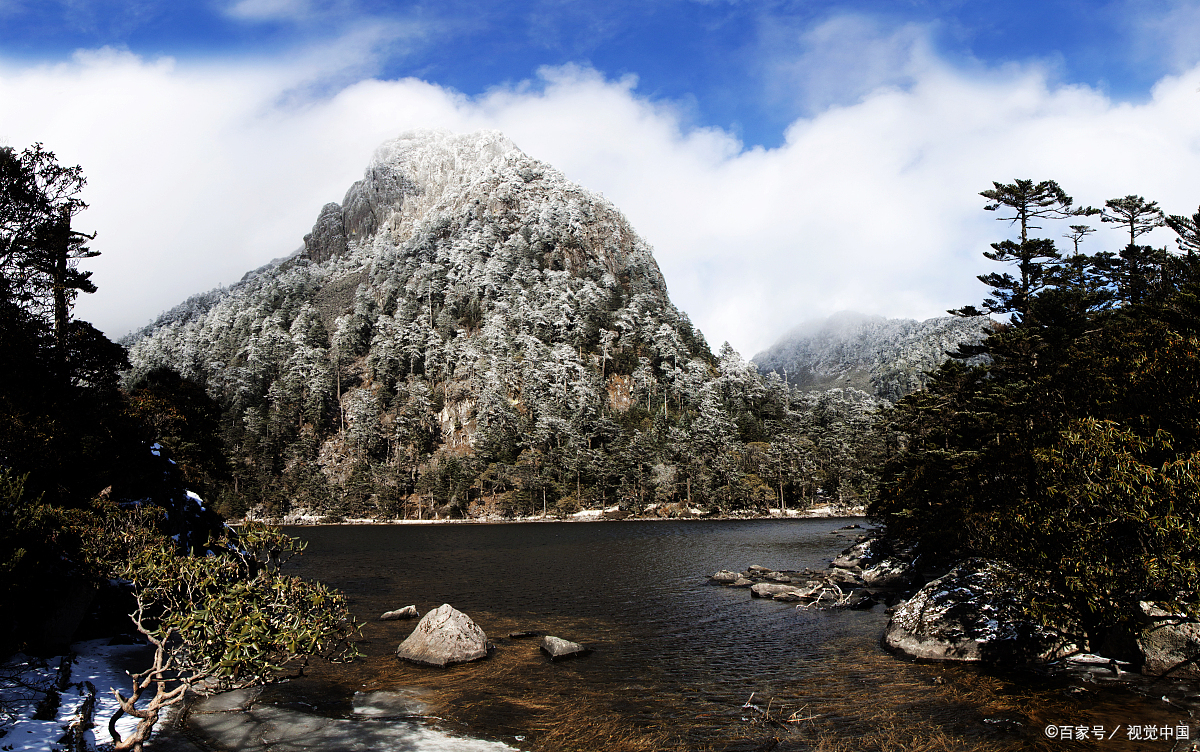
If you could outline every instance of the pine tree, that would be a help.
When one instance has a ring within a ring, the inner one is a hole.
[[[994,187],[979,194],[990,202],[983,208],[988,211],[999,211],[1004,215],[996,218],[1019,227],[1019,241],[1006,240],[991,244],[992,250],[982,254],[988,259],[1002,263],[1015,264],[1019,272],[1019,279],[1005,273],[993,273],[979,276],[980,280],[992,288],[992,296],[984,301],[984,310],[989,313],[1012,314],[1014,323],[1019,323],[1026,315],[1032,297],[1053,282],[1053,270],[1061,256],[1051,240],[1030,238],[1030,231],[1042,228],[1034,222],[1050,219],[1064,219],[1098,213],[1094,208],[1072,208],[1073,201],[1055,181],[1043,181],[1036,184],[1031,180],[1018,180],[1011,184],[993,183]],[[978,315],[981,311],[969,306],[951,312],[957,315]]]

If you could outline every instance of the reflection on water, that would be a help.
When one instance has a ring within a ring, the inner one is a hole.
[[[275,702],[312,708],[329,715],[349,715],[355,691],[420,687],[433,715],[457,730],[531,749],[705,749],[724,750],[1061,749],[1065,743],[1084,749],[1089,744],[1045,739],[1044,725],[1176,724],[1185,713],[1132,694],[1009,678],[959,666],[908,663],[888,655],[878,645],[887,618],[880,607],[868,612],[810,611],[751,598],[746,590],[707,586],[704,577],[720,569],[761,565],[777,569],[820,568],[850,542],[844,520],[606,522],[485,525],[322,527],[289,529],[310,545],[294,566],[300,575],[318,578],[344,591],[357,618],[364,623],[363,658],[348,666],[314,666],[309,676],[271,690]],[[474,664],[438,669],[402,664],[391,655],[416,622],[378,622],[379,614],[412,603],[423,613],[446,602],[472,616],[497,645],[492,657]],[[586,644],[595,651],[586,658],[552,664],[539,653],[537,639],[506,639],[505,634],[536,629]],[[1120,736],[1099,744],[1105,749],[1170,749],[1171,743],[1123,742]],[[752,693],[761,713],[742,707]]]

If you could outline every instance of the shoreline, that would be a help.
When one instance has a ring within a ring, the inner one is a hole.
[[[249,517],[226,522],[234,526],[250,521],[288,527],[372,525],[382,526],[405,525],[470,525],[623,522],[773,521],[824,519],[864,519],[867,511],[861,505],[837,511],[827,505],[798,512],[790,511],[785,515],[774,513],[762,515],[716,515],[694,514],[662,517],[645,515],[607,516],[608,510],[589,510],[565,516],[487,517],[429,519],[331,518],[321,515],[306,515],[284,516],[280,518]]]

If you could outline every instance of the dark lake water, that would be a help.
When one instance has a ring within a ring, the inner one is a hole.
[[[292,565],[298,574],[323,580],[345,592],[352,610],[363,625],[362,658],[347,666],[314,666],[308,676],[270,690],[273,701],[333,715],[349,714],[353,692],[418,687],[440,723],[456,731],[506,742],[521,749],[712,750],[1084,749],[1172,749],[1172,742],[1125,742],[1123,733],[1108,742],[1067,742],[1043,737],[1045,725],[1176,725],[1187,712],[1127,690],[992,673],[968,667],[907,662],[883,652],[878,641],[887,620],[881,605],[867,612],[813,611],[751,598],[747,590],[707,586],[705,576],[723,568],[740,569],[756,564],[778,569],[822,568],[861,531],[843,529],[848,520],[617,522],[474,525],[292,527],[288,532],[309,542],[308,551]],[[391,655],[416,622],[379,622],[379,613],[412,603],[424,613],[446,602],[474,618],[497,646],[485,661],[440,670],[401,663]],[[507,633],[535,629],[586,644],[595,651],[586,658],[552,664],[539,653],[537,639],[506,639]],[[751,694],[767,716],[743,708]]]

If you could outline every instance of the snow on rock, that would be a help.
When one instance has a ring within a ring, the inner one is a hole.
[[[929,583],[895,611],[884,634],[883,643],[889,649],[916,659],[996,663],[1021,663],[1050,661],[1079,650],[1062,635],[1033,622],[1026,615],[1024,597],[1016,586],[1012,570],[1001,563],[972,558],[962,563],[949,573]]]
[[[260,687],[218,694],[202,700],[189,710],[190,733],[198,732],[229,749],[268,752],[285,752],[302,749],[370,750],[389,749],[416,752],[515,752],[514,748],[499,742],[466,738],[412,720],[428,713],[423,690],[406,688],[353,695],[353,719],[332,719],[258,703]],[[105,639],[72,644],[74,658],[53,719],[33,720],[39,704],[59,679],[61,658],[40,660],[14,654],[0,670],[0,726],[0,749],[16,752],[46,752],[67,747],[59,741],[95,687],[94,727],[82,736],[87,751],[112,747],[107,723],[118,707],[112,689],[128,692],[129,678],[124,671],[137,671],[148,665],[152,657],[145,645],[108,645]],[[197,749],[169,736],[151,739],[146,749]],[[117,731],[125,738],[135,729],[137,719],[126,715],[117,720]],[[171,721],[164,716],[159,727]]]

